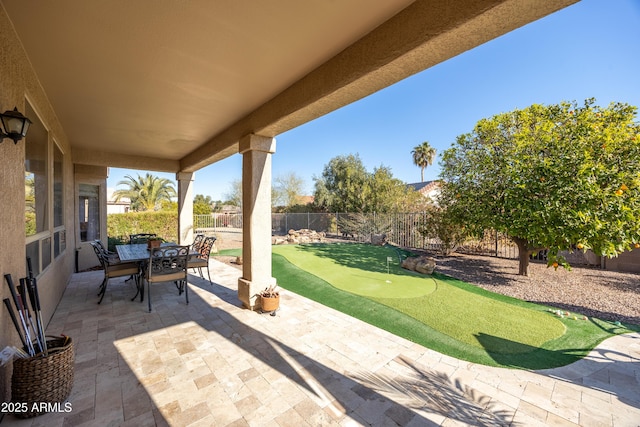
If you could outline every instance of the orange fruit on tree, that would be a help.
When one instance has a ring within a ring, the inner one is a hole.
[[[579,249],[583,249],[584,247],[584,245],[580,243],[579,243],[575,246]]]
[[[559,265],[558,262],[553,262],[552,266],[556,269],[557,269]]]
[[[620,190],[616,190],[615,194],[619,196],[623,194],[623,191],[619,189]]]
[[[638,249],[639,247],[640,249],[640,243],[635,243],[634,246],[634,248]]]
[[[624,191],[628,190],[628,187],[624,184],[622,184],[620,188],[620,190]]]

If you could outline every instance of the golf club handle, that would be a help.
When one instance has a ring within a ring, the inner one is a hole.
[[[27,344],[25,339],[20,328],[19,324],[12,306],[11,307],[10,299],[6,298],[2,300],[8,311],[12,321],[22,343],[25,348],[27,347]]]
[[[19,281],[18,291],[25,314],[30,318],[31,316],[28,305],[29,298],[28,293],[29,293],[26,285],[26,281],[25,278],[20,278]]]
[[[24,286],[25,287],[27,292],[29,296],[29,300],[31,304],[31,307],[35,314],[37,311],[37,307],[35,295],[33,287],[33,280],[28,278],[24,281],[23,287]],[[22,278],[21,281],[23,280]]]
[[[37,332],[40,337],[41,348],[46,356],[48,353],[46,339],[44,331],[44,325],[42,319],[41,312],[41,308],[36,278],[34,277],[28,280],[30,287],[29,286],[30,294],[33,297],[32,304],[36,318],[36,322],[38,330]]]
[[[28,276],[30,279],[33,278],[33,273],[31,257],[27,257],[26,259],[27,265]]]
[[[16,292],[16,288],[13,282],[12,278],[10,274],[5,274],[4,276],[15,304],[16,308],[18,312],[24,333],[25,342],[30,355],[35,355],[35,350],[32,343],[27,322],[25,318],[25,308],[22,302],[20,295]]]
[[[19,300],[17,292],[11,276],[10,274],[5,274],[4,276],[10,291],[13,300],[17,311],[22,313],[21,301]]]
[[[35,339],[41,351],[44,351],[40,336],[39,331],[34,324],[33,319],[27,302],[27,298],[32,299],[27,284],[27,278],[19,278],[20,284],[18,288],[23,304],[26,317],[28,324],[35,335]],[[33,306],[33,300],[32,303]]]
[[[36,280],[34,277],[32,280],[32,282],[35,298],[35,300],[38,312],[41,310],[41,306],[39,297],[39,293]]]

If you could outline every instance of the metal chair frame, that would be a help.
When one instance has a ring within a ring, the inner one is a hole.
[[[139,264],[135,262],[121,262],[116,254],[108,253],[101,241],[93,241],[91,244],[104,271],[104,278],[99,288],[98,296],[100,296],[98,303],[99,305],[105,296],[108,283],[109,280],[113,278],[131,276],[135,279],[136,287],[139,293],[139,282],[138,278],[139,268]]]
[[[187,264],[190,250],[189,246],[164,246],[151,249],[148,263],[146,267],[145,278],[147,282],[147,291],[148,309],[150,313],[152,309],[150,288],[152,284],[164,282],[175,282],[178,288],[180,294],[185,293],[186,304],[189,304],[188,294],[187,271]]]
[[[129,239],[129,244],[138,244],[147,243],[150,239],[158,237],[157,236],[157,234],[153,233],[140,233],[138,234],[131,234],[129,235],[130,241]]]
[[[194,239],[193,244],[192,242],[191,247],[192,251],[198,251],[205,238],[205,235],[203,234],[197,234]]]
[[[129,234],[129,244],[147,244],[150,239],[158,237],[156,233],[139,233],[137,234]],[[125,280],[129,281],[133,279],[133,276],[132,276]],[[139,288],[141,295],[141,299],[144,293]],[[134,297],[133,299],[135,299],[135,295]]]
[[[209,263],[210,254],[217,239],[216,237],[206,237],[202,243],[197,250],[200,252],[196,255],[192,255],[189,259],[188,264],[188,269],[198,269],[200,275],[203,280],[204,278],[202,268],[206,267],[209,280],[210,284],[213,284],[210,276]]]

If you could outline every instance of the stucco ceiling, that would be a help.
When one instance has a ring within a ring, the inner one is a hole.
[[[75,162],[171,170],[194,170],[237,152],[237,139],[250,131],[273,136],[347,104],[439,62],[574,2],[574,0],[435,0],[431,1],[389,0],[381,1],[359,0],[119,0],[97,1],[67,0],[1,0],[73,148]]]

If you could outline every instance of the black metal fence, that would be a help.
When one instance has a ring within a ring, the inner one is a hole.
[[[369,241],[372,234],[386,234],[388,241],[402,247],[438,251],[441,245],[440,240],[434,236],[429,236],[429,226],[427,216],[421,213],[389,214],[312,213],[272,213],[272,234],[277,235],[283,235],[292,229],[296,230],[307,229],[325,233],[330,236],[342,237],[359,241]],[[457,247],[456,251],[461,253],[491,256],[506,258],[518,258],[518,248],[506,235],[492,231],[487,231],[482,239],[468,239]],[[242,229],[242,214],[194,215],[194,227],[196,232],[233,230]]]

